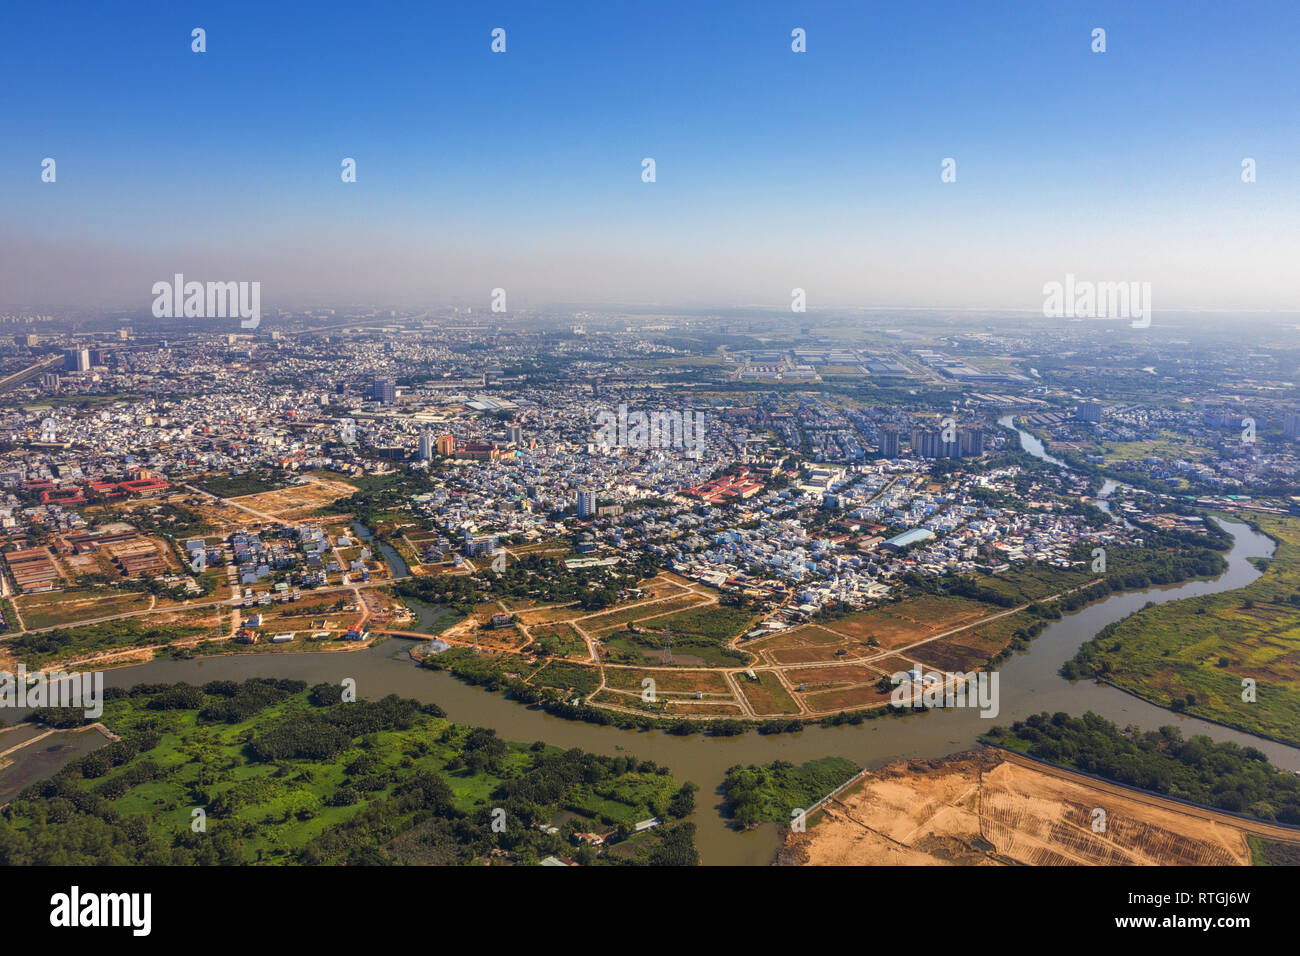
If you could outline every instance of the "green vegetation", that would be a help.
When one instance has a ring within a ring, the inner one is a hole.
[[[197,479],[191,482],[195,487],[221,498],[237,497],[279,490],[288,486],[289,482],[274,472],[254,472],[242,474],[214,474]]]
[[[543,604],[575,603],[589,613],[617,605],[621,589],[633,587],[656,572],[653,560],[645,556],[623,569],[603,567],[569,570],[562,561],[548,555],[524,554],[508,561],[504,572],[481,570],[473,575],[426,575],[399,582],[393,588],[398,595],[413,598],[429,604],[449,604],[466,615],[480,602],[510,598],[533,600]]]
[[[176,625],[152,626],[137,618],[126,618],[118,620],[70,628],[61,628],[45,632],[20,634],[5,642],[9,652],[30,667],[38,667],[53,661],[121,648],[160,645],[179,639],[198,636],[213,630],[205,627]]]
[[[749,655],[726,645],[752,625],[756,618],[755,613],[735,607],[710,605],[650,619],[623,631],[615,631],[603,638],[609,652],[608,661],[616,663],[644,663],[647,659],[646,652],[660,657],[669,636],[676,663],[700,661],[709,666],[734,666],[750,661]]]
[[[0,600],[0,615],[3,619],[0,623],[0,634],[13,632],[19,629],[19,623],[17,613],[11,600],[7,598]]]
[[[321,516],[349,512],[366,527],[377,530],[382,523],[395,521],[415,521],[425,528],[429,522],[418,518],[412,507],[410,498],[437,490],[437,484],[429,475],[406,471],[398,471],[387,474],[348,479],[348,483],[358,486],[357,493],[319,508],[316,513]]]
[[[507,743],[490,731],[450,723],[438,707],[395,696],[344,703],[339,686],[255,678],[238,683],[147,685],[106,693],[104,721],[121,739],[67,765],[51,779],[31,786],[0,813],[0,865],[389,864],[534,863],[549,855],[566,855],[588,864],[692,865],[698,862],[691,825],[677,822],[694,809],[694,785],[678,785],[664,768],[626,756],[604,757],[545,746]],[[575,832],[607,835],[604,850],[576,845]],[[665,823],[636,834],[635,824],[656,817]],[[206,828],[193,827],[201,809]]]
[[[564,690],[571,690],[580,695],[585,696],[594,692],[600,686],[600,670],[595,667],[568,663],[561,661],[551,661],[534,674],[532,684]]]
[[[155,506],[134,511],[128,516],[119,513],[114,509],[107,510],[99,524],[122,520],[127,520],[144,533],[163,535],[173,539],[200,537],[213,530],[213,526],[203,514],[191,507],[166,501]]]
[[[1092,545],[1080,543],[1072,553],[1073,568],[1064,569],[1037,562],[1026,562],[998,575],[975,575],[936,577],[910,572],[904,579],[913,591],[956,594],[1004,608],[1014,607],[1069,590],[1080,589],[1076,593],[1063,596],[1058,603],[1062,611],[1070,611],[1117,591],[1138,590],[1217,575],[1226,569],[1226,562],[1219,551],[1227,549],[1231,539],[1225,534],[1210,534],[1187,539],[1172,535],[1161,536],[1148,532],[1144,547],[1107,548],[1107,570],[1103,573],[1091,571]]]
[[[1261,514],[1257,519],[1260,529],[1278,541],[1276,552],[1260,577],[1245,588],[1148,607],[1103,629],[1062,667],[1061,674],[1070,679],[1096,677],[1159,705],[1293,744],[1300,744],[1300,518]]]
[[[723,785],[726,811],[737,827],[750,827],[762,822],[774,822],[789,825],[795,810],[806,810],[855,775],[861,768],[844,758],[829,757],[810,761],[798,766],[782,760],[760,766],[734,766],[728,769]]]
[[[743,721],[725,718],[702,721],[627,713],[576,701],[571,690],[546,685],[545,681],[530,683],[525,679],[535,673],[544,674],[559,663],[562,668],[556,684],[582,680],[567,669],[589,671],[596,683],[587,683],[594,691],[599,676],[597,668],[542,659],[536,662],[520,655],[504,654],[482,654],[472,649],[455,647],[441,653],[423,657],[420,665],[428,669],[446,671],[459,679],[494,692],[503,692],[510,698],[523,704],[538,707],[555,716],[624,729],[661,729],[671,734],[687,735],[703,731],[714,736],[731,736],[743,733],[752,725]]]
[[[1300,845],[1270,840],[1253,835],[1247,835],[1247,839],[1251,852],[1253,866],[1300,866]]]
[[[1008,728],[996,727],[986,736],[989,741],[1030,756],[1087,772],[1113,781],[1222,810],[1280,823],[1300,824],[1300,777],[1277,770],[1259,750],[1229,742],[1215,744],[1208,736],[1198,735],[1184,741],[1178,728],[1169,725],[1157,731],[1141,732],[1135,728],[1123,729],[1090,711],[1080,719],[1061,713],[1035,715]]]

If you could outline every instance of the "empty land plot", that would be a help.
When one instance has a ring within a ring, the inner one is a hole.
[[[518,617],[521,623],[529,627],[542,624],[571,621],[587,613],[582,608],[575,604],[568,604],[524,611],[519,613]]]
[[[874,638],[883,649],[890,649],[905,646],[987,616],[999,610],[979,602],[960,597],[925,595],[839,619],[828,626],[851,639],[864,640]]]
[[[803,626],[775,636],[744,644],[745,649],[772,663],[783,664],[795,664],[831,661],[842,655],[837,653],[841,649],[848,651],[852,643],[840,636],[815,626]]]
[[[709,604],[656,616],[652,620],[640,619],[639,627],[650,631],[650,635],[636,634],[617,635],[623,641],[631,640],[655,647],[670,634],[674,650],[679,647],[690,654],[707,654],[711,659],[709,663],[716,665],[726,659],[725,651],[736,659],[749,660],[748,656],[733,651],[727,646],[754,623],[756,615],[748,611],[714,604]]]
[[[873,659],[868,662],[871,666],[879,669],[887,675],[910,670],[918,664],[915,660],[899,655],[890,655],[879,658]]]
[[[592,633],[607,632],[630,623],[664,615],[670,615],[675,612],[698,606],[707,602],[707,598],[694,594],[655,602],[644,602],[621,609],[602,613],[585,619],[580,622],[583,628]]]
[[[534,641],[545,654],[558,657],[587,658],[590,653],[586,642],[571,625],[560,623],[530,627],[529,633]]]
[[[527,641],[524,635],[516,626],[500,628],[480,628],[476,633],[477,644],[482,647],[494,650],[513,650],[523,646]]]
[[[201,503],[190,506],[210,527],[224,533],[245,529],[251,525],[258,525],[262,523],[247,512],[233,506],[218,503],[205,498]]]
[[[758,678],[756,682],[743,677],[737,678],[737,683],[746,700],[757,715],[784,715],[798,713],[800,708],[791,695],[781,683],[776,673],[768,670],[755,673]]]
[[[52,662],[86,662],[109,656],[124,654],[133,655],[142,660],[152,659],[155,648],[192,638],[221,637],[223,629],[201,623],[205,619],[200,615],[194,624],[191,619],[178,620],[169,612],[162,622],[154,619],[158,615],[146,615],[107,622],[65,628],[39,633],[20,634],[5,642],[5,650],[15,658],[24,661],[29,667],[46,665]]]
[[[919,646],[910,651],[928,668],[950,671],[967,670],[985,666],[990,658],[994,657],[1009,645],[1016,631],[1025,627],[1031,619],[1023,613],[1017,613],[962,630],[948,637],[941,638]]]
[[[1093,788],[1032,768],[1006,762],[984,775],[980,806],[983,836],[1001,853],[1027,865],[1249,865],[1251,857],[1243,831],[1178,812],[1108,793],[1103,798]],[[1093,808],[1104,804],[1107,809],[1106,833],[1094,833],[1091,826]]]
[[[328,483],[323,482],[291,487],[228,499],[232,504],[241,505],[248,509],[281,517],[306,516],[327,504],[354,493],[355,489],[341,483]]]
[[[649,599],[655,599],[689,593],[690,588],[664,575],[660,575],[639,585]]]
[[[804,685],[805,691],[809,693],[832,688],[858,685],[878,682],[885,673],[873,667],[859,664],[846,664],[821,667],[787,668],[783,672],[787,681],[794,686]]]
[[[518,613],[535,609],[541,604],[536,599],[527,597],[514,597],[506,596],[499,599],[499,603],[509,611],[513,613]]]
[[[815,625],[804,625],[778,633],[770,637],[760,638],[746,644],[753,649],[763,649],[810,646],[815,645],[840,645],[849,643],[842,637]]]
[[[675,584],[685,589],[689,589],[695,586],[693,582],[681,576],[669,571],[661,571],[654,580],[659,581],[664,581]]]
[[[584,695],[593,693],[600,684],[600,674],[598,668],[559,661],[551,661],[535,672],[529,680],[531,684],[565,690],[571,690]]]
[[[1251,856],[1244,828],[1223,815],[1181,810],[1177,804],[1107,783],[1094,786],[1082,778],[1061,776],[1054,768],[1020,765],[993,751],[977,750],[936,761],[912,760],[898,762],[873,773],[826,805],[805,833],[789,835],[780,862],[808,865],[997,865],[1250,865]],[[1107,809],[1106,832],[1092,832],[1093,807]]]
[[[655,681],[656,692],[660,695],[678,693],[689,694],[698,692],[711,695],[732,696],[731,688],[721,673],[707,670],[681,670],[640,668],[605,667],[605,680],[607,687],[618,690],[641,692],[643,679],[649,678]]]
[[[150,608],[150,602],[148,593],[95,588],[97,589],[74,589],[23,596],[13,599],[28,630],[61,626],[79,621],[92,620]]]
[[[653,708],[646,702],[642,701],[640,691],[619,691],[603,688],[589,698],[589,703],[615,706],[616,707],[643,710],[648,712]]]
[[[568,554],[572,549],[571,545],[565,540],[552,539],[552,540],[531,542],[520,545],[509,545],[509,551],[513,554],[519,555],[530,554]]]
[[[811,710],[818,713],[840,710],[867,708],[888,703],[892,692],[877,689],[874,682],[869,684],[805,694],[801,695],[803,703]]]
[[[231,619],[232,609],[216,606],[201,608],[186,608],[182,606],[174,606],[173,608],[146,615],[141,615],[140,620],[142,624],[155,628],[172,626],[214,628],[219,627],[223,620],[228,623]]]
[[[982,646],[978,640],[968,642],[957,636],[931,642],[912,650],[924,668],[945,671],[969,671],[986,665],[989,659],[1001,648],[1001,644],[989,647]]]
[[[665,713],[677,716],[716,717],[743,717],[740,706],[708,701],[671,700],[662,702]]]

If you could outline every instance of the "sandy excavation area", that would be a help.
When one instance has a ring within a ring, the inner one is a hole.
[[[811,820],[806,834],[790,833],[775,862],[782,865],[1251,865],[1251,856],[1245,833],[1253,828],[1212,812],[1181,810],[1173,803],[1113,785],[1091,785],[1086,779],[1014,758],[992,749],[981,749],[938,760],[902,760],[863,777]],[[1106,812],[1103,833],[1093,830],[1096,808]]]

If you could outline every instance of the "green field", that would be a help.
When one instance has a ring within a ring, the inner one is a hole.
[[[287,487],[289,483],[269,474],[252,473],[239,475],[209,475],[191,482],[197,488],[222,498],[238,497],[278,490]]]
[[[163,645],[178,639],[198,636],[208,632],[210,637],[219,634],[219,629],[171,624],[164,626],[153,625],[137,617],[77,627],[63,628],[37,633],[18,634],[5,642],[6,649],[29,667],[42,666],[53,661],[121,648]]]
[[[502,741],[493,732],[450,723],[438,707],[390,696],[378,701],[342,702],[339,686],[252,679],[244,683],[153,685],[118,693],[105,704],[104,723],[123,738],[69,764],[53,778],[25,789],[0,820],[0,864],[297,864],[476,863],[504,854],[503,861],[534,863],[548,855],[566,855],[585,863],[695,863],[692,824],[673,823],[694,809],[693,785],[680,786],[665,769],[624,756],[607,757]],[[634,823],[653,817],[666,822],[605,856],[574,845],[573,832],[592,832],[629,836]]]
[[[1300,518],[1262,515],[1254,518],[1262,531],[1278,540],[1277,550],[1259,579],[1242,589],[1150,607],[1102,631],[1062,668],[1066,677],[1097,677],[1162,706],[1296,745],[1300,743]],[[1255,701],[1243,700],[1245,680],[1255,680]]]
[[[750,611],[716,605],[711,605],[655,618],[638,627],[638,631],[613,631],[601,638],[609,651],[609,661],[619,663],[662,662],[666,639],[670,637],[674,663],[693,663],[697,661],[710,666],[736,666],[749,662],[749,655],[725,646],[751,626],[758,617]]]

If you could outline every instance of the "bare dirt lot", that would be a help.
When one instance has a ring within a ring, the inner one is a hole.
[[[1252,859],[1245,835],[1274,829],[1101,782],[983,748],[939,760],[904,760],[866,775],[814,815],[806,834],[790,833],[776,861],[781,865],[1250,865]],[[1099,833],[1094,827],[1096,808],[1105,810],[1105,826]]]
[[[287,521],[301,520],[312,515],[320,508],[341,498],[349,496],[355,492],[356,488],[342,482],[318,480],[305,484],[292,486],[278,490],[230,498],[230,502]]]

